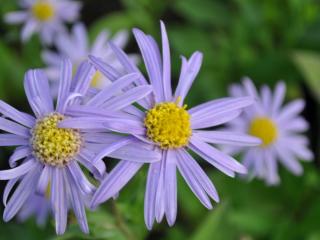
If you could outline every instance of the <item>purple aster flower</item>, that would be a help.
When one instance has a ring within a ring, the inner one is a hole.
[[[122,72],[122,67],[107,44],[107,42],[110,37],[110,32],[106,31],[102,31],[96,38],[92,45],[89,43],[87,30],[82,23],[78,23],[72,28],[72,32],[70,34],[65,32],[59,34],[55,41],[55,45],[57,49],[57,53],[47,50],[43,51],[42,57],[44,61],[48,66],[46,71],[50,80],[59,80],[59,68],[62,56],[70,59],[75,69],[83,60],[87,59],[88,55],[92,55],[101,58],[115,67],[118,71]],[[101,89],[111,82],[108,79],[98,71],[97,71],[92,80],[91,86],[97,88]],[[124,48],[128,40],[128,31],[120,31],[111,38],[114,43],[120,48]],[[133,61],[137,62],[137,57],[133,54],[129,56]]]
[[[66,29],[64,25],[66,23],[74,22],[78,17],[80,11],[81,5],[80,3],[75,1],[69,0],[20,0],[20,5],[23,9],[22,11],[10,12],[5,15],[5,22],[12,24],[19,24],[24,23],[24,26],[21,32],[21,38],[23,42],[29,40],[33,33],[38,32],[43,43],[47,44],[51,44],[54,38],[57,33],[65,31]]]
[[[242,85],[237,84],[230,87],[230,93],[232,97],[251,96],[257,99],[256,103],[250,107],[235,121],[229,122],[229,130],[240,133],[248,133],[261,139],[262,143],[258,146],[245,149],[238,147],[226,149],[230,153],[235,154],[244,151],[243,163],[250,171],[251,175],[265,180],[268,185],[278,184],[280,180],[278,173],[278,161],[294,174],[299,175],[303,174],[303,169],[298,159],[308,161],[312,160],[313,156],[312,152],[308,148],[308,139],[301,134],[308,129],[308,124],[303,117],[298,116],[303,109],[305,104],[303,100],[299,99],[282,106],[285,95],[286,88],[283,82],[278,83],[273,94],[269,86],[263,86],[259,95],[251,79],[245,78]]]
[[[114,142],[121,141],[122,136],[104,132],[104,123],[95,123],[87,122],[88,130],[82,130],[59,127],[60,121],[72,118],[67,109],[84,103],[81,97],[86,95],[90,86],[90,82],[95,71],[92,65],[87,62],[83,62],[72,80],[72,63],[68,60],[64,60],[61,69],[61,76],[57,102],[55,107],[51,96],[47,78],[42,70],[29,70],[25,76],[24,85],[27,98],[35,116],[30,115],[19,111],[0,100],[0,113],[4,116],[0,117],[0,129],[8,133],[0,133],[0,146],[18,146],[10,158],[9,163],[12,169],[0,171],[0,180],[9,180],[5,188],[4,201],[5,208],[3,218],[6,222],[12,219],[24,205],[29,204],[29,198],[35,194],[46,196],[50,202],[55,220],[57,234],[63,234],[66,228],[68,210],[72,209],[79,223],[81,230],[87,234],[89,230],[86,217],[85,208],[96,188],[86,177],[80,165],[100,180],[104,177],[106,169],[103,161],[92,161],[95,157],[92,153],[95,146],[110,141]],[[123,106],[129,105],[143,97],[151,92],[151,86],[141,86],[126,92],[131,95],[130,99],[125,95],[117,95],[117,99],[121,102]],[[138,78],[138,74],[129,74],[110,85],[112,89],[120,89]],[[113,153],[117,158],[117,153],[122,158],[126,152],[120,151]],[[104,98],[108,94],[112,96],[115,93],[104,90]],[[16,185],[17,186],[7,202],[8,197]],[[156,161],[160,158],[152,156]],[[148,153],[141,151],[141,153],[147,155]],[[96,100],[102,96],[96,96]],[[138,89],[138,94],[134,95]]]
[[[126,113],[116,121],[108,123],[108,128],[113,131],[132,134],[141,145],[148,146],[156,153],[162,153],[161,161],[150,163],[145,194],[145,221],[147,228],[151,230],[154,220],[160,222],[165,215],[170,226],[174,224],[177,212],[177,200],[176,169],[178,169],[188,185],[204,206],[211,210],[212,206],[209,198],[219,201],[217,192],[213,184],[197,162],[190,154],[189,150],[196,154],[221,171],[229,176],[234,177],[236,173],[246,173],[246,168],[231,157],[217,149],[213,144],[225,144],[254,146],[260,144],[260,140],[247,134],[208,129],[225,123],[237,117],[243,109],[253,103],[253,97],[225,98],[208,102],[187,110],[184,100],[192,84],[200,69],[203,55],[199,52],[195,52],[189,60],[182,56],[182,67],[178,85],[173,94],[171,84],[170,53],[167,35],[164,25],[161,21],[162,43],[162,57],[155,40],[138,29],[134,29],[133,32],[140,48],[154,94],[148,96],[138,102],[144,110],[132,107],[122,110]],[[129,181],[144,164],[139,158],[134,161],[121,161],[104,179],[94,195],[91,204],[94,207],[110,198],[124,187]],[[110,42],[111,47],[128,73],[140,73],[139,83],[147,85],[147,81],[122,50]],[[97,58],[91,57],[92,61],[98,70],[112,80],[118,78],[120,74],[111,66]],[[96,160],[110,153],[117,146],[113,145],[105,149],[98,155]],[[98,106],[103,108],[102,112],[109,108],[107,104]]]

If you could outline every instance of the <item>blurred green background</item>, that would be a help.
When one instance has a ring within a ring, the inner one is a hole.
[[[180,54],[189,57],[193,51],[199,50],[204,53],[204,62],[200,73],[186,101],[191,106],[214,98],[226,96],[229,83],[238,81],[244,76],[250,76],[257,85],[268,84],[273,87],[279,79],[286,81],[288,87],[287,100],[299,97],[306,98],[307,105],[304,115],[310,123],[311,130],[308,134],[316,157],[315,162],[304,164],[305,172],[303,176],[297,178],[280,167],[282,182],[280,186],[268,187],[259,180],[247,181],[229,178],[201,161],[203,167],[211,178],[219,191],[221,203],[216,205],[212,211],[207,211],[199,202],[179,176],[178,189],[178,215],[176,225],[170,228],[164,223],[155,226],[151,232],[146,230],[143,220],[143,204],[146,168],[124,189],[117,202],[110,201],[102,206],[98,211],[88,214],[91,233],[88,237],[81,234],[71,215],[71,225],[64,236],[56,238],[53,227],[53,220],[49,221],[47,227],[39,230],[33,218],[25,223],[12,222],[8,223],[0,222],[0,239],[22,240],[47,239],[134,239],[190,239],[194,240],[225,239],[251,240],[258,239],[292,240],[297,239],[320,240],[320,175],[319,171],[320,135],[320,2],[315,0],[166,0],[159,1],[144,0],[84,0],[81,17],[90,30],[90,35],[93,39],[102,29],[107,28],[113,31],[138,27],[160,39],[159,19],[164,20],[167,26],[172,53],[173,77],[177,81],[180,65]],[[22,86],[23,74],[28,68],[44,67],[40,55],[42,48],[36,35],[23,46],[19,40],[20,27],[7,25],[0,19],[0,97],[20,109],[29,111]],[[16,1],[0,0],[0,16],[17,8]],[[7,161],[10,148],[0,151],[1,169],[7,168]],[[128,52],[137,52],[137,47],[132,38],[128,48]],[[1,188],[6,184],[2,182]]]

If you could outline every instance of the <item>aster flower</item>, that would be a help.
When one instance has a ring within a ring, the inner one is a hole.
[[[72,80],[72,63],[68,60],[64,60],[61,69],[61,76],[56,108],[51,97],[47,78],[42,70],[29,70],[25,76],[24,85],[27,98],[35,116],[30,115],[19,111],[0,100],[0,113],[4,116],[0,117],[0,129],[8,133],[0,133],[0,146],[18,146],[8,161],[12,169],[0,171],[0,180],[9,180],[6,186],[3,202],[5,206],[3,218],[6,222],[12,219],[24,205],[31,203],[27,200],[35,194],[48,197],[55,220],[57,234],[64,233],[67,223],[67,214],[69,209],[73,209],[82,231],[86,233],[89,231],[86,217],[85,208],[96,187],[87,179],[80,165],[85,168],[98,179],[103,179],[106,169],[103,161],[92,162],[95,156],[91,154],[93,148],[100,143],[106,144],[107,140],[114,142],[121,141],[122,136],[118,136],[100,131],[105,126],[102,124],[86,122],[92,127],[85,131],[76,129],[60,128],[59,124],[62,120],[71,118],[67,111],[69,107],[82,104],[81,97],[86,95],[90,86],[90,82],[95,70],[88,62],[83,62]],[[141,86],[116,97],[124,107],[150,93],[151,89],[149,86]],[[137,78],[137,74],[129,74],[110,85],[111,89],[121,90],[125,86]],[[113,153],[115,157],[119,155],[122,159],[126,153],[135,158],[134,152],[117,152]],[[112,96],[114,92],[104,90],[104,98],[108,94]],[[16,185],[15,189],[8,201],[8,197]],[[160,158],[152,156],[155,161]],[[102,96],[96,96],[96,100]],[[141,153],[147,155],[146,151]]]
[[[77,23],[72,29],[70,34],[65,32],[59,34],[55,41],[55,45],[57,49],[57,53],[47,50],[43,51],[42,57],[44,61],[48,66],[46,71],[50,80],[57,80],[59,77],[59,67],[62,56],[70,59],[75,69],[84,59],[87,59],[88,55],[92,55],[101,58],[115,67],[118,71],[122,72],[122,67],[115,57],[111,49],[107,46],[107,42],[110,36],[110,33],[106,31],[102,31],[96,38],[92,44],[89,44],[88,35],[86,28],[82,23]],[[91,86],[97,88],[101,89],[111,82],[103,75],[98,71],[94,76],[92,80]],[[114,43],[120,48],[124,48],[128,40],[128,35],[127,31],[120,31],[111,38]],[[133,61],[137,62],[137,57],[133,54],[129,56]]]
[[[201,52],[195,52],[189,60],[182,56],[182,67],[179,82],[174,95],[172,92],[170,74],[170,53],[167,35],[164,24],[161,22],[162,40],[162,57],[155,40],[138,29],[134,29],[133,32],[140,48],[154,94],[143,99],[138,102],[145,111],[134,107],[123,109],[123,116],[116,121],[105,124],[109,129],[118,132],[132,134],[141,145],[148,146],[156,154],[161,153],[161,161],[150,163],[145,194],[145,221],[147,228],[151,229],[155,219],[159,222],[166,216],[169,225],[173,225],[175,221],[177,212],[177,197],[176,172],[177,168],[193,192],[205,207],[211,209],[212,207],[209,197],[218,202],[219,198],[216,189],[206,174],[188,151],[190,150],[198,155],[221,171],[229,176],[234,177],[235,173],[246,173],[246,169],[234,159],[220,151],[210,144],[255,145],[260,143],[259,139],[243,134],[206,129],[208,128],[218,126],[231,120],[238,116],[244,108],[254,103],[252,97],[231,98],[219,99],[205,103],[187,110],[184,100],[201,66],[202,56]],[[134,161],[123,160],[106,176],[94,195],[91,203],[92,208],[109,199],[116,193],[122,189],[144,164],[139,158]],[[147,81],[122,50],[110,42],[111,47],[128,73],[140,73],[139,83],[146,85]],[[92,56],[91,60],[98,70],[113,81],[122,75],[109,65],[101,60]],[[107,148],[97,155],[96,160],[113,151],[118,146],[114,145]],[[102,110],[96,112],[107,112],[106,104],[97,104]],[[69,124],[63,126],[72,127],[75,121],[70,120]],[[85,127],[85,120],[82,125],[77,127]]]
[[[308,129],[308,124],[303,117],[299,115],[303,109],[305,104],[302,99],[295,100],[283,106],[282,106],[285,95],[286,87],[283,82],[279,82],[275,88],[274,94],[268,86],[262,86],[260,95],[251,80],[245,77],[242,85],[238,84],[231,86],[230,91],[231,96],[237,97],[244,96],[251,96],[257,99],[256,103],[250,107],[235,121],[229,123],[229,130],[240,133],[248,133],[261,139],[262,143],[258,146],[246,149],[238,147],[225,149],[233,154],[244,152],[243,163],[249,170],[251,175],[265,180],[267,184],[271,185],[278,184],[280,180],[278,173],[278,162],[285,166],[291,172],[296,175],[302,175],[303,169],[298,159],[308,161],[312,160],[313,156],[312,152],[308,148],[308,139],[301,134]]]
[[[62,32],[66,30],[64,24],[67,23],[74,22],[78,17],[80,11],[81,5],[80,3],[75,1],[69,0],[20,0],[20,5],[24,10],[13,12],[7,13],[5,16],[5,22],[12,24],[19,24],[24,23],[24,26],[21,32],[21,37],[22,41],[26,41],[36,32],[38,32],[43,43],[47,44],[51,44],[54,38],[57,33]]]

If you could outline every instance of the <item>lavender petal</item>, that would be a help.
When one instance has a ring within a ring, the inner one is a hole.
[[[167,221],[169,225],[169,226],[173,226],[175,222],[177,214],[177,189],[176,168],[176,152],[173,150],[167,150],[166,160],[165,173],[165,180],[166,184],[165,191],[165,210]]]
[[[95,193],[92,199],[91,203],[91,207],[94,208],[99,204],[109,199],[119,192],[128,182],[135,174],[141,167],[143,165],[142,163],[138,163],[126,161],[121,161],[105,178],[101,183],[101,184]]]
[[[21,208],[28,198],[34,191],[34,187],[36,184],[38,180],[38,178],[40,174],[40,165],[38,164],[33,170],[28,172],[25,177],[24,177],[11,197],[4,211],[3,216],[4,221],[7,222],[11,220],[17,213]]]
[[[38,166],[38,161],[37,163],[34,159],[30,159],[18,167],[14,168],[15,169],[4,170],[0,171],[0,180],[7,180],[16,178],[21,176],[29,172],[29,171],[33,171],[36,166]]]
[[[212,131],[198,130],[193,132],[193,134],[203,141],[208,143],[221,144],[229,144],[235,146],[256,146],[260,144],[261,144],[261,140],[255,137],[246,134],[234,132],[220,131]]]
[[[176,98],[180,97],[181,101],[180,104],[182,104],[187,94],[190,89],[192,84],[196,77],[200,69],[202,62],[203,57],[202,53],[198,52],[194,52],[196,53],[193,53],[189,61],[187,61],[187,66],[184,66],[183,72],[182,70],[181,73],[178,84],[175,94],[175,98]]]

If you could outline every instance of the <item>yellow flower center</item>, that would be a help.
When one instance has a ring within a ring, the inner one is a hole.
[[[258,117],[253,119],[249,127],[248,133],[252,135],[261,139],[262,143],[260,146],[262,147],[266,147],[273,143],[274,143],[278,136],[278,132],[276,124],[270,119],[266,117]]]
[[[99,84],[103,76],[101,72],[100,71],[96,71],[96,72],[92,78],[91,83],[91,87],[98,88],[99,86]]]
[[[51,19],[54,15],[55,14],[55,10],[53,6],[50,3],[42,1],[38,1],[33,5],[31,10],[34,17],[41,21],[47,21]]]
[[[80,133],[76,130],[72,129],[57,128],[57,124],[65,118],[62,114],[54,113],[49,115],[38,121],[32,131],[32,145],[34,154],[37,158],[39,160],[45,164],[47,164],[60,167],[64,166],[78,154],[81,146],[82,140]]]
[[[186,110],[186,105],[180,108],[177,103],[171,102],[165,102],[156,105],[151,109],[147,111],[146,117],[144,121],[147,131],[147,136],[156,143],[163,149],[176,148],[182,147],[188,144],[189,138],[191,136],[192,132],[189,113]]]

